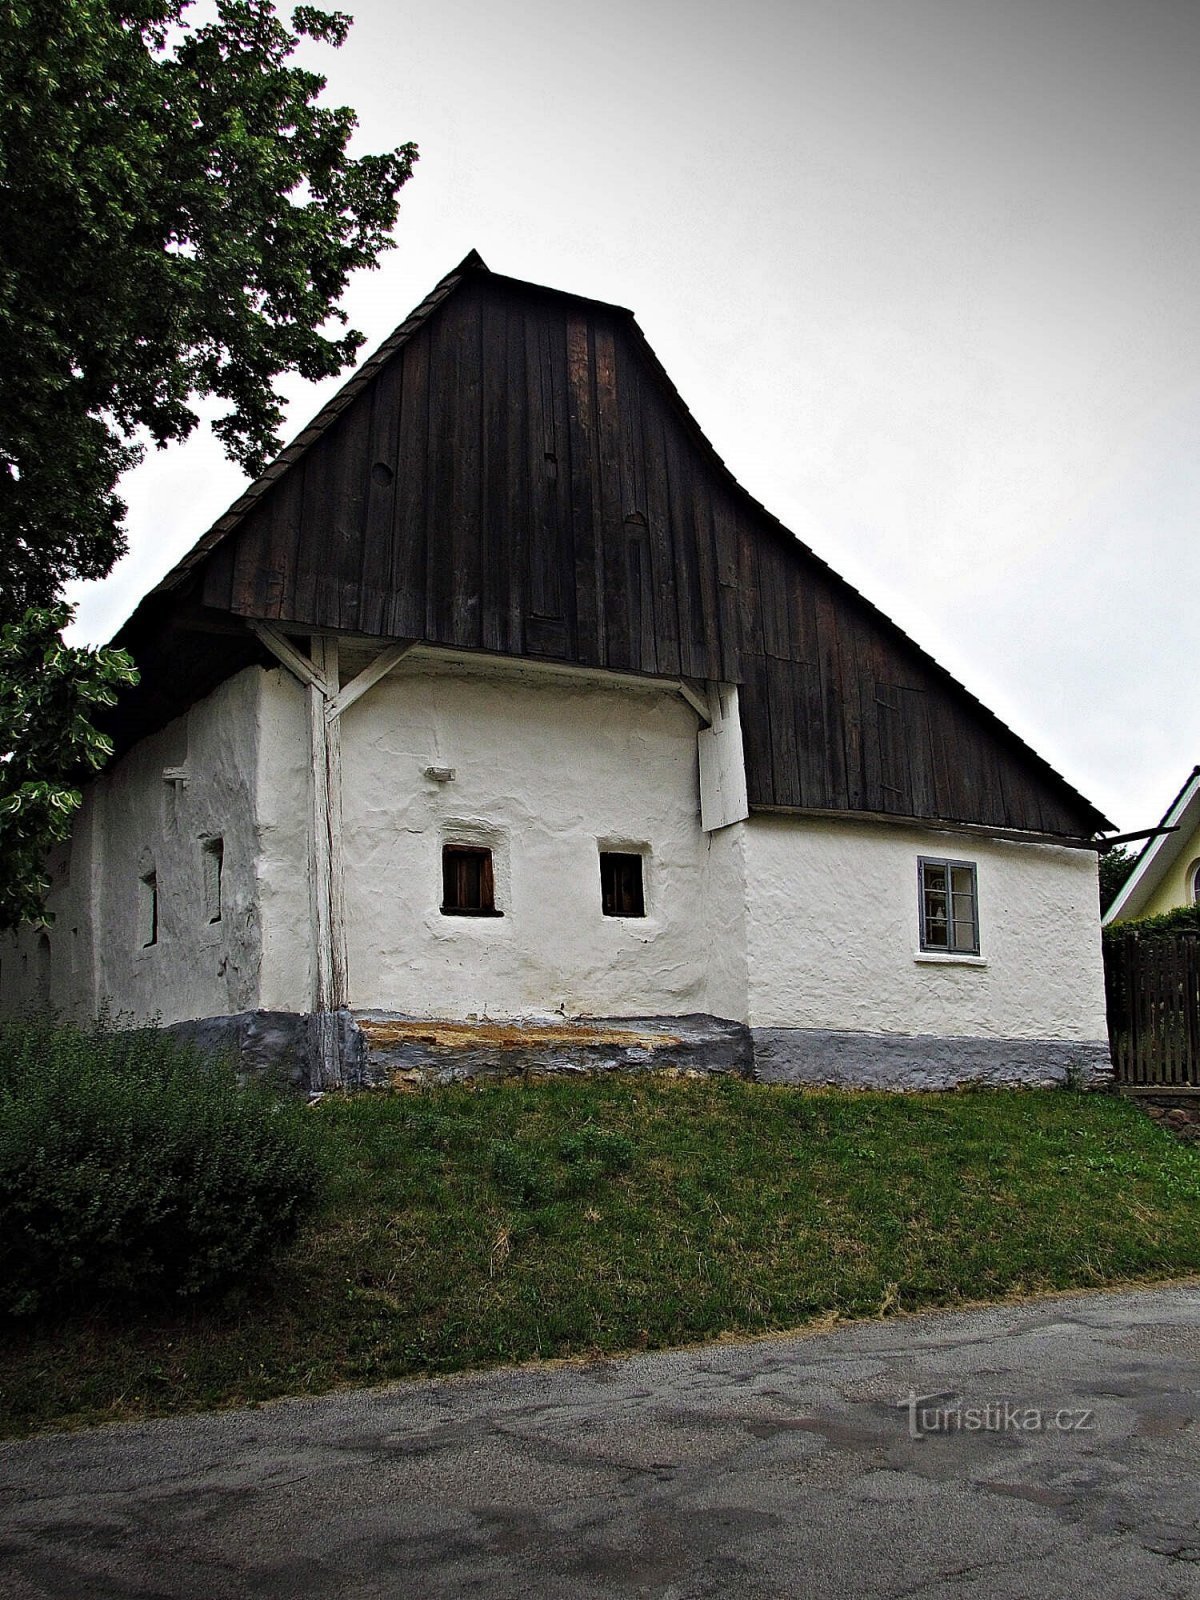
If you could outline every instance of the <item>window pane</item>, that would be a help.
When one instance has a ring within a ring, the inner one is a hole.
[[[921,889],[922,947],[928,949],[973,954],[979,949],[975,869],[973,865],[921,860]]]

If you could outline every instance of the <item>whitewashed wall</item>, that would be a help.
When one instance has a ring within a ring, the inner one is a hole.
[[[252,668],[226,682],[177,721],[142,742],[88,787],[69,848],[54,855],[54,887],[47,903],[56,919],[45,935],[51,950],[51,1001],[60,1013],[86,1019],[105,1004],[128,1019],[173,1021],[238,1012],[257,1006],[260,936],[255,805],[261,672]],[[38,931],[26,928],[0,953],[0,980],[6,1010],[37,1002]],[[213,837],[224,840],[222,921],[210,924],[205,904],[203,847]],[[160,889],[158,942],[147,948],[139,901],[141,877],[153,869]],[[168,768],[184,772],[182,783],[163,781]]]
[[[787,1071],[839,1077],[838,1040],[862,1056],[864,1035],[967,1041],[1102,1041],[1106,1033],[1094,855],[1088,852],[895,825],[760,815],[709,835],[700,828],[695,713],[668,685],[611,681],[530,664],[451,660],[417,651],[345,713],[341,733],[350,998],[352,1007],[447,1017],[625,1016],[706,1013],[749,1024]],[[85,1018],[104,1002],[131,1017],[171,1022],[256,1011],[303,1013],[311,1009],[313,952],[309,889],[311,772],[306,691],[285,671],[248,668],[91,784],[70,849],[54,859],[49,986],[57,1009]],[[917,856],[974,860],[978,870],[981,959],[930,959],[919,952]],[[499,919],[441,915],[441,853],[444,842],[488,842],[494,851]],[[601,847],[645,851],[647,917],[603,917],[598,866]],[[0,996],[6,1009],[37,1002],[46,960],[35,929],[0,944]],[[224,906],[220,924],[205,921],[202,844],[216,835],[224,840]],[[153,866],[160,884],[159,943],[144,949],[138,911],[139,878]],[[1004,1071],[1026,1080],[1041,1070],[1041,1057],[1008,1054]],[[888,1069],[898,1084],[912,1086],[913,1061],[898,1055]],[[426,777],[428,767],[455,769],[451,783]],[[185,785],[163,782],[167,768],[186,772]]]
[[[343,801],[351,999],[355,1006],[448,1016],[625,1015],[718,1011],[737,1017],[744,996],[743,955],[737,934],[741,903],[740,861],[731,841],[710,842],[699,826],[695,712],[663,685],[606,686],[544,669],[436,664],[427,658],[407,661],[345,714],[342,729]],[[493,849],[499,918],[448,917],[439,912],[443,843],[486,843]],[[645,851],[646,918],[623,919],[601,914],[600,848]],[[442,784],[424,775],[427,767],[454,768],[455,780]]]
[[[755,1028],[803,1028],[958,1037],[1097,1041],[1106,1037],[1095,856],[1091,851],[983,839],[963,833],[867,823],[791,818],[758,814],[747,824],[745,845],[748,916],[749,1021]],[[925,957],[920,950],[916,859],[921,855],[974,861],[977,865],[981,958]]]

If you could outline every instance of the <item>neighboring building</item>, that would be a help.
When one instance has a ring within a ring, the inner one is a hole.
[[[1105,924],[1153,915],[1200,902],[1200,765],[1193,769],[1159,824],[1159,828],[1173,830],[1150,838],[1135,861],[1122,887],[1104,916]]]
[[[197,1021],[256,1055],[309,1049],[316,1082],[333,1081],[361,1043],[354,1019],[365,1011],[428,1018],[718,1017],[739,1025],[763,1076],[921,1084],[976,1078],[1043,1080],[1107,1061],[1094,836],[1111,825],[1046,763],[737,485],[698,428],[628,311],[494,275],[473,255],[448,277],[141,605],[118,635],[143,672],[112,721],[119,759],[89,789],[70,849],[53,862],[52,928],[26,931],[2,959],[3,1000],[12,1007],[49,995],[64,1012]]]

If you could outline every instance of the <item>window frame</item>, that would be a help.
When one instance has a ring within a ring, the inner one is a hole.
[[[919,856],[917,862],[918,914],[919,947],[921,954],[948,957],[981,957],[981,940],[977,862],[952,858]],[[946,900],[946,944],[931,943],[929,939],[930,919],[927,896],[932,892],[927,888],[926,873],[930,867],[942,869],[946,874],[945,896]],[[969,946],[952,943],[956,928],[961,919],[954,913],[954,895],[963,892],[954,890],[952,873],[956,870],[970,871],[971,879],[971,929],[974,942]]]
[[[493,847],[473,842],[445,840],[441,851],[442,891],[439,910],[442,915],[493,918],[503,917],[504,913],[495,903],[495,864]],[[479,897],[481,904],[477,906],[450,903],[451,880],[447,868],[454,857],[476,859],[482,862],[479,883]]]
[[[614,919],[645,919],[647,915],[646,872],[646,853],[640,850],[607,848],[601,846],[599,850],[599,864],[602,916]],[[606,862],[619,862],[625,865],[637,862],[637,890],[636,901],[639,909],[632,910],[609,908],[609,886],[606,882]]]

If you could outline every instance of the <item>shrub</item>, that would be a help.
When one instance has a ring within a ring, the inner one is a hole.
[[[1200,932],[1200,905],[1191,904],[1174,908],[1165,912],[1139,918],[1133,918],[1115,922],[1105,927],[1103,933],[1106,941],[1119,940],[1125,933],[1136,932],[1140,935],[1171,936],[1180,932]]]
[[[318,1192],[320,1172],[314,1135],[304,1107],[256,1086],[240,1087],[231,1069],[207,1060],[156,1028],[117,1031],[11,1022],[0,1027],[0,1312],[19,1316],[114,1295],[137,1297],[200,1296],[243,1276],[291,1236]]]

